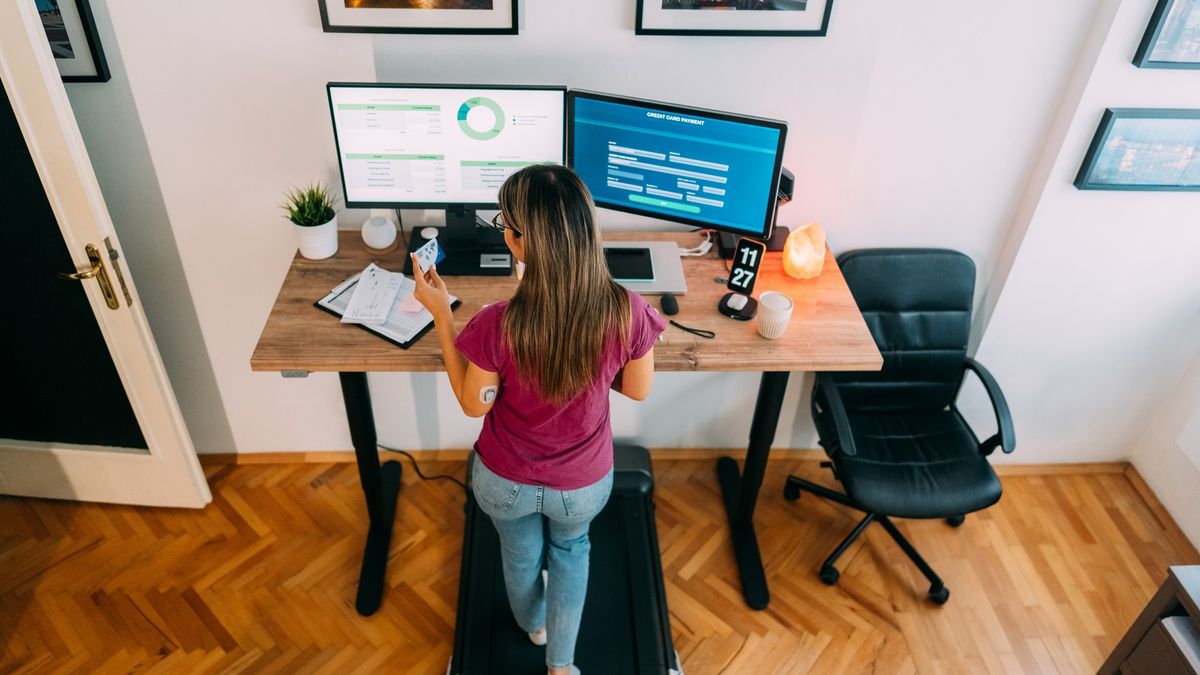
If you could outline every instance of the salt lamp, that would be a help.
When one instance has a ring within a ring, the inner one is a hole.
[[[826,237],[822,227],[814,222],[798,227],[790,233],[786,240],[783,253],[783,267],[786,274],[797,279],[808,279],[818,276],[822,271],[826,248]]]

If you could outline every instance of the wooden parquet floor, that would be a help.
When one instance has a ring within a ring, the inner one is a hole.
[[[0,672],[161,673],[226,672],[283,673],[444,673],[452,644],[464,499],[458,486],[445,481],[420,482],[406,464],[384,605],[374,617],[360,618],[352,607],[366,518],[354,464],[222,465],[207,468],[216,501],[201,513],[0,497]],[[771,461],[756,518],[773,599],[767,611],[752,612],[742,602],[712,460],[657,462],[657,518],[675,642],[687,673],[1092,673],[1163,579],[1167,565],[1200,563],[1198,553],[1140,497],[1132,477],[1118,471],[1005,476],[1003,501],[955,530],[938,521],[899,524],[953,590],[949,605],[939,608],[925,602],[926,583],[881,529],[875,527],[843,557],[840,585],[826,588],[815,575],[821,561],[855,522],[855,514],[806,495],[796,504],[782,499],[783,478],[790,472],[833,485],[832,479],[812,461]],[[463,462],[426,462],[423,469],[463,475]]]

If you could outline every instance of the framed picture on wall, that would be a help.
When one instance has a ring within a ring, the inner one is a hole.
[[[105,82],[111,79],[88,0],[34,0],[60,73],[64,82]]]
[[[1135,55],[1134,64],[1143,68],[1200,69],[1200,0],[1158,0],[1146,32]]]
[[[327,32],[411,33],[442,34],[518,34],[518,0],[318,0],[323,28]]]
[[[1106,109],[1074,184],[1078,189],[1093,190],[1200,191],[1200,110],[1164,109]]]
[[[828,27],[833,0],[637,0],[636,34],[645,35],[784,36],[825,36]]]

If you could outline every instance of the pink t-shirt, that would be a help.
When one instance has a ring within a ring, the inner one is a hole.
[[[502,335],[502,319],[509,303],[502,301],[483,307],[467,324],[457,338],[456,347],[477,367],[500,375],[500,386],[495,402],[487,414],[475,449],[486,467],[500,476],[520,483],[566,490],[582,488],[601,480],[613,465],[612,434],[609,416],[609,391],[616,375],[629,361],[642,357],[652,349],[665,324],[661,316],[637,293],[630,292],[631,326],[628,345],[613,337],[603,351],[599,376],[595,384],[561,408],[542,399],[534,386],[519,377],[515,360]]]

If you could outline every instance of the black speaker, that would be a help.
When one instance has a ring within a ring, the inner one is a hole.
[[[792,199],[794,193],[795,179],[793,174],[785,167],[781,167],[776,208]],[[720,232],[718,238],[718,251],[721,258],[730,259],[733,255],[739,235],[726,232]],[[770,236],[766,241],[768,251],[781,251],[790,232],[788,228],[779,226],[775,223]]]
[[[793,174],[785,167],[781,167],[781,171],[778,192],[778,199],[780,203],[785,203],[792,200],[794,193],[795,179]]]

